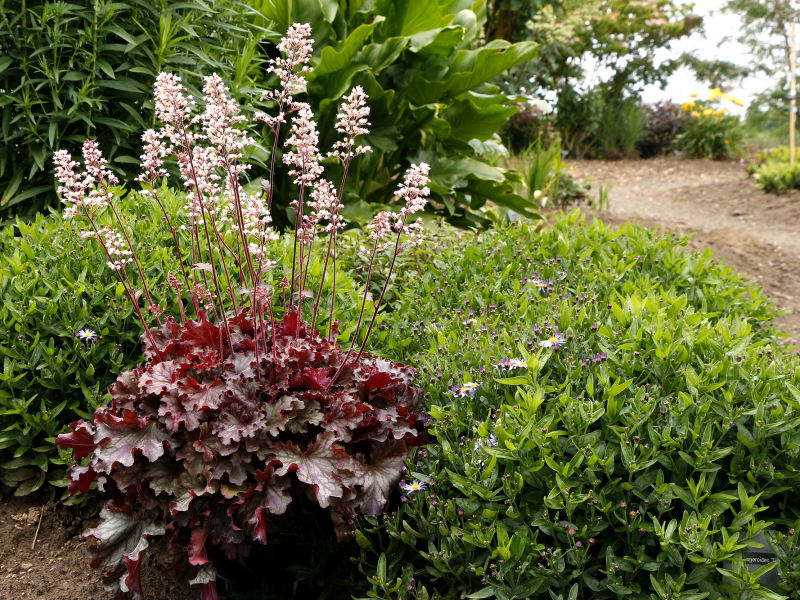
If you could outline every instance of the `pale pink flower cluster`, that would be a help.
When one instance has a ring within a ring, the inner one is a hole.
[[[361,86],[355,86],[349,96],[345,96],[338,112],[336,126],[338,132],[344,135],[344,139],[336,142],[333,151],[328,153],[328,156],[334,156],[344,163],[361,154],[372,151],[370,146],[364,145],[353,148],[356,138],[369,133],[367,128],[370,124],[367,119],[370,110],[366,103],[367,97]]]
[[[283,146],[296,148],[283,154],[283,163],[294,168],[289,171],[289,175],[294,176],[294,183],[299,186],[311,186],[323,171],[318,161],[322,158],[318,150],[319,135],[316,128],[316,123],[313,119],[313,112],[308,104],[302,103],[299,107],[296,114],[292,119],[292,124],[289,135]]]
[[[314,183],[314,188],[310,195],[312,200],[307,203],[311,210],[311,215],[317,225],[323,221],[329,221],[323,230],[329,232],[336,228],[338,230],[344,228],[344,221],[338,212],[345,207],[339,202],[334,185],[326,179],[320,179]]]
[[[405,174],[404,181],[399,187],[397,196],[406,200],[406,206],[401,210],[401,214],[405,215],[409,215],[423,210],[427,202],[426,197],[430,194],[430,190],[427,186],[430,181],[429,176],[430,168],[428,164],[420,162],[419,166],[412,164]]]
[[[110,259],[107,263],[112,270],[119,271],[124,271],[127,264],[133,262],[133,252],[129,249],[125,240],[119,232],[110,227],[104,227],[97,231],[85,232],[81,232],[81,237],[85,239],[92,237],[97,237],[105,249]]]
[[[398,253],[405,247],[420,245],[422,241],[421,232],[423,228],[423,221],[419,218],[413,223],[407,223],[409,216],[423,210],[427,202],[426,198],[430,193],[428,186],[429,180],[429,165],[421,162],[419,166],[412,164],[404,176],[404,182],[400,184],[397,196],[406,200],[406,205],[397,213],[386,211],[379,212],[367,227],[370,232],[370,238],[376,242],[379,249],[385,249],[392,246],[392,240],[381,243],[392,231],[406,236],[402,245],[395,243]]]
[[[155,92],[155,109],[157,117],[164,125],[159,133],[159,137],[167,137],[173,145],[181,146],[185,143],[193,141],[192,133],[188,130],[186,121],[191,115],[195,102],[190,96],[183,94],[188,90],[181,84],[181,78],[173,74],[161,72],[157,76],[154,88]]]
[[[55,151],[53,160],[56,166],[56,177],[60,184],[58,191],[67,207],[64,212],[64,218],[69,219],[78,216],[87,216],[99,209],[107,206],[113,197],[113,192],[108,190],[108,185],[118,183],[117,177],[106,167],[107,161],[103,156],[94,140],[86,140],[83,145],[83,154],[85,165],[84,173],[75,172],[75,168],[79,166],[78,161],[73,161],[70,153],[64,150]]]
[[[301,24],[295,23],[289,29],[286,36],[280,42],[278,49],[285,56],[271,60],[268,72],[276,73],[280,82],[279,89],[275,91],[264,91],[259,100],[272,100],[278,103],[278,116],[270,117],[262,113],[257,113],[254,119],[265,121],[275,132],[285,121],[285,113],[297,110],[298,106],[294,103],[293,96],[298,93],[305,91],[307,84],[303,74],[313,70],[308,64],[311,58],[313,50],[313,44],[310,38],[311,28],[309,24]],[[299,66],[301,67],[296,73],[295,69]]]
[[[238,102],[229,95],[229,90],[217,74],[204,78],[204,97],[205,109],[203,113],[194,118],[192,122],[200,122],[205,136],[215,151],[221,155],[218,160],[220,164],[224,163],[231,179],[234,180],[243,172],[251,166],[237,161],[241,159],[243,149],[247,146],[253,145],[256,141],[246,135],[246,131],[234,127],[247,121],[246,117],[240,115],[240,108]]]
[[[244,190],[240,188],[240,195],[243,199],[242,213],[244,225],[243,238],[247,241],[249,251],[252,256],[261,257],[267,242],[276,241],[279,236],[270,226],[272,219],[267,209],[266,199],[260,194],[244,194]],[[235,222],[231,225],[233,230],[238,232],[240,228]],[[273,261],[263,261],[268,267],[277,264]]]
[[[168,150],[166,144],[160,140],[158,134],[152,129],[147,129],[142,136],[142,140],[144,143],[144,152],[140,157],[141,165],[143,170],[136,180],[152,188],[156,187],[158,179],[168,176],[167,170],[163,168],[164,158],[168,155]],[[141,194],[152,198],[154,193],[150,190],[142,190]]]

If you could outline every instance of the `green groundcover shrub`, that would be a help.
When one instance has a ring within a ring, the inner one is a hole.
[[[96,409],[110,400],[109,389],[119,374],[141,363],[141,325],[118,280],[106,264],[107,256],[94,240],[82,240],[76,227],[65,223],[59,214],[48,216],[40,215],[29,223],[18,220],[0,230],[0,298],[0,354],[3,358],[0,384],[0,494],[26,495],[45,486],[63,487],[67,484],[64,466],[71,463],[70,452],[60,452],[53,444],[56,435],[68,429],[66,425],[80,418],[90,420]],[[149,286],[165,314],[179,315],[178,307],[165,292],[166,273],[178,271],[170,230],[163,224],[163,215],[157,206],[139,196],[120,198],[118,209],[130,218],[130,234],[139,255],[148,257],[144,267]],[[340,341],[349,341],[357,316],[358,289],[346,272],[337,273],[337,316],[343,323]],[[163,188],[159,195],[171,216],[181,213],[185,197]],[[96,332],[98,340],[83,343],[76,334],[84,328]],[[271,274],[279,280],[292,266],[280,262]],[[357,253],[357,245],[350,240],[354,234],[345,232],[342,236],[349,251]],[[318,258],[311,262],[311,277],[319,276],[322,267]],[[111,223],[111,215],[105,214],[102,221]],[[181,244],[188,248],[188,237]]]
[[[800,165],[796,163],[780,162],[767,162],[756,170],[753,176],[756,182],[756,186],[766,192],[773,192],[779,194],[800,188]]]
[[[752,176],[760,169],[768,164],[781,163],[788,164],[790,157],[789,148],[786,146],[780,146],[765,148],[763,146],[755,150],[749,148],[749,156],[740,160],[740,164],[744,167],[748,174]]]
[[[386,322],[385,350],[394,357],[407,357],[421,372],[430,397],[429,447],[418,450],[404,480],[401,501],[383,518],[358,521],[356,565],[363,585],[360,595],[384,598],[682,598],[780,598],[756,582],[774,563],[749,576],[741,557],[759,531],[778,531],[774,547],[786,595],[796,595],[800,508],[795,500],[800,489],[798,360],[775,345],[774,310],[758,288],[746,287],[733,271],[712,261],[711,254],[681,253],[685,238],[660,237],[629,225],[618,232],[599,224],[581,225],[576,213],[537,236],[527,224],[492,233],[472,245],[438,246],[423,270],[402,269],[406,291]],[[421,322],[407,322],[412,310]]]

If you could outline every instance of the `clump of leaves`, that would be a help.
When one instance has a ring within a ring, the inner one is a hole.
[[[644,132],[636,146],[642,158],[650,158],[664,155],[677,149],[677,136],[683,132],[688,117],[685,112],[681,110],[679,106],[669,101],[663,101],[658,103],[643,106],[646,112],[646,120]]]
[[[771,192],[779,194],[785,193],[791,190],[800,189],[800,165],[775,161],[777,162],[767,162],[756,171],[753,176],[756,182],[756,186],[766,192]]]
[[[112,160],[112,168],[119,178],[130,181],[137,175],[139,131],[152,124],[154,114],[149,92],[158,71],[173,70],[184,73],[191,87],[201,85],[200,75],[216,72],[238,90],[253,85],[260,59],[257,54],[258,30],[249,24],[246,12],[228,0],[173,2],[142,2],[124,3],[102,0],[65,3],[36,0],[10,0],[0,4],[0,77],[2,126],[0,136],[0,218],[16,213],[28,220],[47,207],[59,208],[49,162],[58,149],[76,149],[87,135],[99,140]]]
[[[63,448],[73,448],[75,459],[84,461],[72,467],[70,491],[88,493],[95,481],[114,498],[104,508],[101,525],[86,532],[101,543],[91,551],[93,568],[104,573],[107,590],[142,593],[139,577],[140,556],[150,536],[164,534],[174,560],[192,583],[204,587],[204,598],[215,598],[215,570],[206,555],[206,543],[218,545],[232,559],[247,557],[250,543],[265,543],[277,517],[288,510],[295,495],[304,494],[331,511],[339,538],[346,539],[357,511],[374,516],[382,511],[399,479],[409,446],[423,441],[419,409],[422,395],[410,385],[414,369],[370,356],[345,364],[345,353],[332,339],[319,337],[302,325],[297,335],[297,313],[288,313],[267,352],[256,355],[255,324],[242,314],[228,322],[233,339],[228,339],[226,328],[211,324],[204,316],[182,325],[169,319],[153,337],[158,348],[146,348],[147,363],[121,375],[111,391],[112,403],[96,412],[93,423],[79,421],[56,441]],[[235,353],[224,353],[229,342]]]

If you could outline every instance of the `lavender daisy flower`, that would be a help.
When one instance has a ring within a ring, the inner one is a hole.
[[[551,281],[539,279],[534,277],[531,281],[531,285],[538,291],[544,293],[548,292],[551,286]]]

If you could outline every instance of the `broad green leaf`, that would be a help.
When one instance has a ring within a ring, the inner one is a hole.
[[[508,118],[519,110],[515,107],[507,107],[499,105],[494,105],[480,108],[470,100],[462,100],[450,104],[440,115],[450,124],[450,135],[455,138],[467,142],[474,138],[484,142],[492,137],[497,130],[501,128]]]

